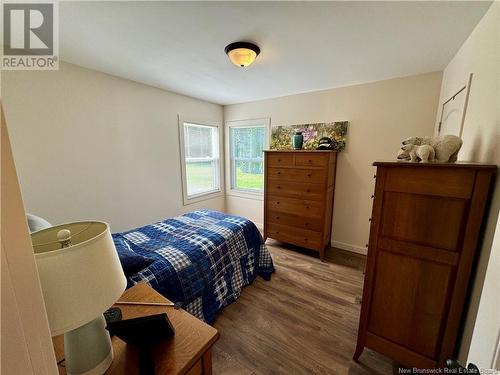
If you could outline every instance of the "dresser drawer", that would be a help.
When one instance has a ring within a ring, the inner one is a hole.
[[[471,169],[436,168],[434,169],[418,167],[392,168],[385,168],[386,172],[386,180],[384,190],[398,192],[414,194],[431,195],[443,197],[449,197],[467,199],[471,197],[474,186],[476,172]]]
[[[267,163],[266,167],[270,167],[289,166],[293,166],[293,154],[291,153],[269,153],[267,156]]]
[[[322,170],[317,170],[293,168],[268,168],[268,178],[271,180],[286,181],[290,181],[294,182],[299,181],[322,184],[324,184],[326,180],[327,174]]]
[[[267,190],[270,194],[301,199],[323,201],[325,197],[325,189],[323,185],[310,183],[298,182],[282,181],[272,180],[268,182]]]
[[[318,250],[323,246],[322,244],[321,233],[309,230],[304,229],[300,229],[293,227],[272,223],[267,223],[267,235],[272,238],[285,242],[295,244],[307,248]]]
[[[316,201],[311,201],[271,195],[267,197],[267,209],[272,211],[281,212],[300,215],[304,217],[311,217],[322,218],[323,216],[324,205],[320,202]]]
[[[297,154],[295,157],[295,165],[298,166],[306,166],[321,167],[325,167],[328,165],[329,159],[329,155],[327,154],[310,154],[306,153],[304,154]]]
[[[309,218],[298,215],[289,214],[281,212],[273,211],[269,211],[266,217],[267,223],[272,223],[291,226],[301,229],[306,229],[321,232],[324,224],[322,219],[318,218]]]

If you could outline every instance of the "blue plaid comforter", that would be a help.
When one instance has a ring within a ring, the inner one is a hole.
[[[146,282],[157,291],[174,302],[180,302],[183,308],[193,315],[209,323],[214,321],[216,313],[239,297],[243,287],[253,282],[257,275],[261,275],[264,279],[269,280],[274,270],[272,259],[255,224],[245,218],[208,210],[199,210],[126,232],[113,234],[113,237],[121,237],[129,243],[133,251],[154,260],[148,267],[129,277],[128,286],[141,282]]]

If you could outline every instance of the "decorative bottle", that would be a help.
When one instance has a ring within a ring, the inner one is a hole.
[[[297,150],[301,150],[303,145],[303,135],[301,131],[296,131],[292,139],[293,149]]]

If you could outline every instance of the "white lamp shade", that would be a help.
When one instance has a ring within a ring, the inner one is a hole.
[[[108,225],[102,222],[90,221],[64,224],[32,233],[32,241],[51,331],[53,336],[59,335],[77,328],[95,319],[118,300],[126,288],[126,279],[121,266]],[[56,234],[63,229],[68,229],[71,233],[71,246],[62,248]]]

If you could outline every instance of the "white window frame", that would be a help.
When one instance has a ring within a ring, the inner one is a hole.
[[[221,124],[215,121],[199,121],[199,120],[183,118],[180,115],[178,119],[179,141],[181,172],[182,186],[183,204],[187,205],[213,198],[219,197],[224,195],[223,186],[224,188],[224,182],[223,178],[224,174],[223,156],[222,152],[223,146],[223,131]],[[185,149],[184,124],[191,124],[217,128],[218,134],[218,165],[217,167],[218,189],[192,195],[188,195],[187,189],[186,154]]]
[[[226,162],[227,167],[226,170],[226,190],[229,195],[263,201],[265,192],[261,191],[238,189],[233,188],[232,164],[231,141],[231,129],[241,127],[245,128],[256,127],[264,127],[265,133],[264,148],[268,150],[269,146],[271,119],[269,118],[259,118],[255,119],[237,120],[231,121],[227,121],[225,129],[227,135],[225,144]]]

